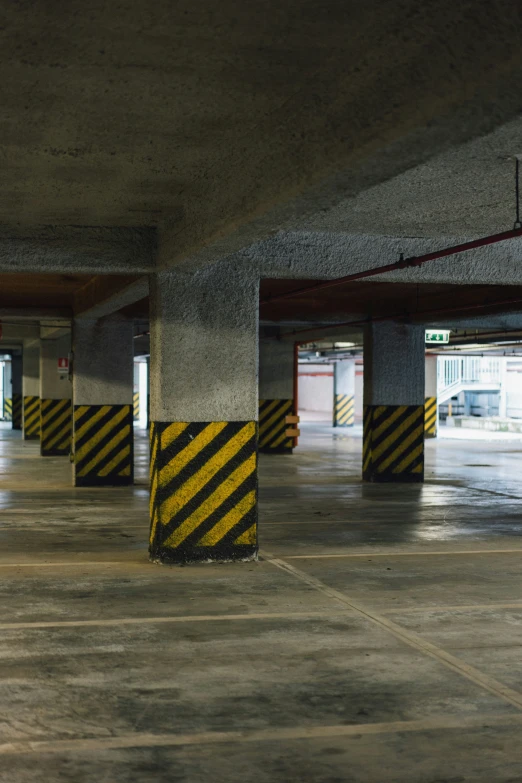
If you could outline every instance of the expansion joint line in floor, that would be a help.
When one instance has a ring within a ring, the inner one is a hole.
[[[355,601],[345,594],[331,587],[273,554],[263,550],[262,557],[276,567],[290,574],[296,578],[346,606],[416,650],[425,654],[436,660],[447,668],[456,672],[470,681],[518,709],[522,710],[522,694],[510,688],[501,682],[489,676],[438,646],[433,644],[417,634],[405,628]]]

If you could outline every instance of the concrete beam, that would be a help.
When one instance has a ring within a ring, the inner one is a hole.
[[[74,310],[76,318],[98,319],[111,315],[125,307],[148,296],[149,290],[149,282],[148,277],[114,276],[108,275],[95,277],[79,290],[74,297]]]
[[[46,226],[35,228],[16,228],[0,226],[0,272],[66,272],[101,274],[113,274],[146,273],[154,269],[156,242],[155,230],[151,228],[133,228],[78,226]]]

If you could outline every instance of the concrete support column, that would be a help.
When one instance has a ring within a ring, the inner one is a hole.
[[[133,417],[134,421],[138,422],[140,418],[140,404],[139,381],[139,365],[136,361],[133,364]]]
[[[355,420],[355,359],[351,358],[334,363],[334,390],[333,413],[333,427],[353,427]]]
[[[22,382],[23,390],[23,436],[24,440],[39,440],[40,434],[40,340],[24,343],[23,351],[23,378]]]
[[[69,331],[58,339],[41,339],[40,364],[41,430],[40,435],[40,452],[42,456],[67,456],[71,449],[72,425],[72,385],[69,379],[68,369],[62,369],[60,359],[68,359],[71,351],[71,336]]]
[[[426,355],[425,360],[425,438],[433,438],[437,437],[438,421],[437,382],[437,363],[438,357],[435,355]]]
[[[134,475],[133,420],[133,343],[132,322],[116,318],[105,318],[97,320],[78,319],[73,324],[73,393],[74,413],[73,424],[74,486],[115,486],[132,484]]]
[[[286,416],[295,414],[294,403],[294,349],[292,340],[278,340],[278,334],[270,334],[270,330],[263,330],[260,336],[259,349],[259,451],[271,454],[292,454],[294,439],[286,436],[286,430],[296,425],[286,424]]]
[[[13,355],[11,362],[12,397],[12,430],[22,430],[23,408],[23,384],[22,380],[23,376],[22,359],[22,355]]]
[[[422,482],[424,472],[424,364],[425,360],[424,327],[390,322],[371,324],[366,328],[364,343],[364,424],[363,447],[363,480],[376,482]]]
[[[11,360],[4,362],[3,385],[4,394],[3,405],[3,419],[6,421],[12,421],[12,369]]]
[[[257,427],[258,403],[258,280],[216,265],[195,274],[159,273],[151,278],[150,368],[151,512],[150,555],[154,561],[172,562],[250,560],[257,554]]]

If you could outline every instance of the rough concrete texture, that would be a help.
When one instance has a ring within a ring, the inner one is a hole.
[[[200,422],[258,420],[258,280],[234,268],[220,265],[193,274],[175,273],[160,273],[151,278],[150,359],[150,416],[152,421],[168,422],[173,421]]]
[[[414,326],[392,322],[373,323],[366,327],[364,337],[364,404],[369,405],[424,405],[425,335],[424,326]]]
[[[96,320],[80,319],[74,321],[72,334],[73,344],[73,399],[75,405],[133,405],[133,331],[132,322],[114,317]]]
[[[0,470],[3,476],[0,563],[0,601],[2,724],[0,728],[0,779],[2,783],[179,782],[254,783],[458,783],[513,783],[520,777],[522,709],[519,639],[521,622],[519,442],[482,443],[484,465],[476,465],[476,443],[432,441],[427,444],[426,486],[361,485],[360,476],[361,439],[318,426],[305,426],[293,458],[262,459],[260,472],[262,560],[257,563],[165,568],[147,563],[147,439],[137,438],[137,486],[79,491],[70,487],[67,459],[49,457],[44,476],[36,447],[0,429]]]
[[[40,390],[39,395],[41,399],[72,399],[72,385],[68,376],[68,372],[58,372],[58,358],[63,357],[68,359],[71,352],[71,334],[69,330],[69,333],[57,339],[41,339],[40,344]]]
[[[520,8],[507,0],[496,0],[487,4],[438,2],[436,10],[412,0],[385,0],[348,7],[329,0],[320,13],[310,0],[238,6],[231,0],[219,5],[157,2],[152,10],[140,0],[131,0],[122,8],[72,0],[64,10],[46,3],[12,5],[4,10],[0,66],[3,74],[0,97],[7,114],[2,136],[3,177],[0,193],[0,222],[7,225],[161,226],[168,263],[223,240],[260,215],[267,214],[262,226],[253,226],[240,238],[243,244],[281,224],[283,213],[294,219],[308,208],[338,203],[350,192],[383,180],[442,149],[496,127],[518,111],[522,48],[520,44]],[[317,193],[298,205],[296,197],[316,187]],[[279,213],[269,210],[292,201],[294,206]]]
[[[463,236],[448,235],[429,239],[404,236],[379,236],[377,223],[374,235],[351,235],[346,233],[317,231],[281,232],[272,238],[251,246],[236,256],[249,268],[257,270],[261,277],[329,279],[383,266],[399,260],[401,254],[410,257],[434,251],[482,236],[484,232]],[[374,281],[464,284],[522,284],[522,239],[514,239],[425,264],[424,266],[395,271],[369,278],[365,282]],[[506,230],[513,228],[512,223],[505,226]]]
[[[353,395],[355,391],[355,359],[345,359],[334,364],[334,393],[336,394]]]
[[[293,341],[260,336],[259,344],[259,399],[292,399],[294,394],[294,348]]]
[[[35,227],[0,225],[0,272],[30,271],[47,272],[89,272],[103,274],[112,273],[147,272],[155,265],[156,243],[155,229],[150,228],[131,228],[82,225],[64,226],[39,226]],[[59,218],[57,212],[53,217],[47,219],[55,221]]]
[[[39,397],[40,393],[40,341],[26,340],[23,347],[23,360],[22,358],[23,368],[22,391],[24,396],[34,396]]]

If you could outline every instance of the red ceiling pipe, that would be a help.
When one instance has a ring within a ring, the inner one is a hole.
[[[315,327],[290,332],[282,335],[282,338],[293,338],[297,335],[309,332],[326,331],[335,328],[353,326],[364,326],[376,322],[407,319],[423,317],[441,316],[455,314],[459,315],[464,312],[508,305],[522,304],[522,298],[515,298],[517,299],[502,300],[485,304],[475,304],[444,309],[439,309],[420,311],[413,313],[399,313],[354,321],[350,321],[330,324],[325,326]],[[310,337],[299,342],[300,345],[311,341],[315,337]]]
[[[337,279],[329,280],[269,297],[259,303],[263,305],[340,285],[350,282],[402,269],[421,266],[431,261],[522,236],[522,228],[517,228],[512,230],[495,234],[422,255],[401,259],[395,263],[351,274]]]

